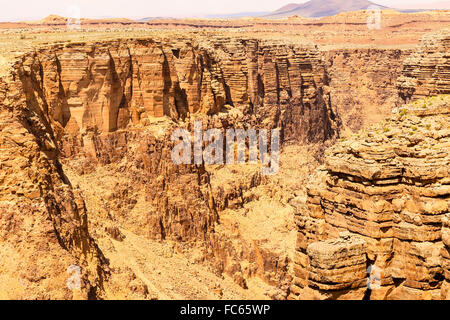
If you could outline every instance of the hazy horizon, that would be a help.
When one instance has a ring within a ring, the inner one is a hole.
[[[200,17],[208,15],[228,14],[232,14],[244,12],[270,12],[290,3],[303,3],[309,0],[230,0],[226,2],[218,2],[214,0],[194,0],[190,1],[182,0],[149,1],[143,0],[130,0],[126,1],[126,6],[123,6],[124,1],[110,0],[42,0],[38,2],[31,2],[23,0],[7,1],[2,0],[3,4],[0,14],[0,21],[17,21],[41,19],[51,14],[66,16],[70,16],[71,8],[75,7],[79,9],[82,17],[91,18],[114,17],[132,18],[132,19],[148,17],[173,17],[177,18],[188,17]],[[446,4],[445,8],[450,9],[448,5],[450,1],[404,0],[374,0],[375,3],[386,6],[396,8],[407,8],[416,9],[422,6],[425,8],[429,7],[431,3],[437,3]]]

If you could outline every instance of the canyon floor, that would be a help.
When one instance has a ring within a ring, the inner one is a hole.
[[[290,18],[273,20],[264,19],[154,20],[142,24],[128,20],[82,20],[83,30],[67,30],[66,19],[54,16],[41,21],[0,24],[0,299],[245,299],[446,299],[450,298],[449,239],[449,167],[450,11],[404,14],[383,10],[381,30],[368,30],[366,12],[352,12],[319,19]],[[180,127],[192,132],[194,120],[202,120],[204,128],[280,129],[283,138],[279,173],[269,176],[261,175],[261,165],[175,165],[170,158],[172,130]],[[383,268],[380,290],[367,290],[367,266]],[[81,266],[81,288],[73,290],[67,286],[68,266]]]

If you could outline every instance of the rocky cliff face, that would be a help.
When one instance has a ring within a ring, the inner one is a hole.
[[[136,167],[152,177],[142,184],[149,186],[151,200],[158,202],[157,206],[164,205],[155,190],[166,194],[170,180],[180,188],[179,177],[193,174],[195,181],[205,168],[189,167],[181,172],[171,161],[170,152],[173,146],[169,141],[171,131],[180,126],[192,130],[191,114],[203,119],[205,127],[224,128],[232,126],[281,128],[284,140],[307,142],[323,141],[332,136],[335,129],[333,113],[329,105],[329,96],[324,92],[325,72],[317,51],[310,48],[292,47],[261,42],[257,40],[238,40],[219,37],[198,43],[177,39],[167,39],[72,45],[44,50],[26,56],[15,67],[25,74],[30,83],[24,91],[40,96],[41,101],[35,101],[49,116],[49,125],[54,127],[56,138],[64,159],[86,157],[102,165],[117,163],[128,154],[135,154]],[[155,219],[155,223],[148,226],[154,233],[163,228],[164,237],[173,233],[177,237],[181,236],[179,232],[171,232],[173,225]],[[154,119],[168,118],[164,134],[156,136]],[[200,209],[198,205],[185,204],[174,210],[187,213],[186,208]],[[162,179],[158,188],[146,182],[155,181],[158,176]],[[169,208],[156,207],[157,211],[166,212]],[[234,110],[234,117],[227,115],[230,109]],[[130,149],[133,144],[140,144],[138,149]],[[198,237],[198,233],[192,233],[189,238]],[[175,193],[184,194],[182,188]],[[193,223],[190,227],[204,223]],[[198,183],[205,183],[203,177]],[[208,225],[215,223],[213,218]],[[211,116],[221,112],[220,116]]]
[[[450,68],[449,56],[450,38],[448,30],[443,30],[442,32],[434,33],[424,36],[421,40],[419,48],[410,56],[405,60],[402,75],[398,80],[398,87],[400,92],[400,96],[407,102],[419,98],[440,94],[450,94],[450,84],[449,80]]]
[[[299,230],[297,243],[296,278],[292,292],[302,298],[320,298],[423,299],[438,299],[445,295],[443,283],[445,278],[446,255],[443,241],[447,223],[445,219],[450,204],[449,173],[449,100],[447,95],[418,101],[401,109],[396,116],[359,134],[333,147],[328,151],[325,161],[325,166],[309,188],[306,205],[299,205],[296,219]],[[375,277],[378,287],[374,288],[367,285],[369,277],[365,269],[377,271]]]
[[[410,54],[410,50],[390,49],[341,49],[324,52],[329,83],[331,100],[331,104],[336,110],[342,121],[343,131],[356,133],[361,129],[382,120],[389,115],[394,108],[400,106],[403,101],[398,95],[397,80],[401,74],[403,67],[403,62]]]
[[[187,41],[183,39],[169,39],[125,41],[72,45],[41,50],[36,53],[26,55],[18,66],[27,69],[39,83],[49,110],[49,115],[69,133],[74,136],[93,130],[100,132],[111,132],[131,126],[148,125],[151,118],[166,116],[174,120],[183,119],[192,114],[212,115],[232,106],[246,114],[250,114],[258,121],[269,127],[282,127],[285,138],[300,141],[322,141],[333,135],[333,114],[329,105],[329,96],[324,92],[325,70],[318,51],[307,47],[281,45],[253,39],[239,40],[231,38],[214,37],[209,39]]]
[[[210,255],[219,261],[216,268],[228,273],[245,287],[241,266],[226,261],[236,259],[239,254],[220,244],[228,239],[214,236],[214,229],[219,220],[218,212],[233,206],[234,199],[241,202],[244,190],[260,185],[262,180],[256,174],[249,186],[238,186],[239,192],[210,184],[210,172],[203,166],[177,166],[172,163],[170,134],[178,126],[192,131],[193,119],[202,119],[205,127],[225,128],[231,127],[281,128],[283,141],[321,142],[332,136],[337,128],[326,90],[325,70],[317,49],[269,43],[254,39],[240,40],[217,37],[200,42],[177,39],[135,40],[55,46],[24,55],[15,65],[5,87],[2,102],[2,167],[2,180],[4,240],[12,245],[21,236],[21,227],[32,245],[32,254],[17,252],[31,257],[26,266],[44,265],[44,270],[33,271],[32,285],[18,286],[26,275],[17,272],[21,264],[5,264],[2,268],[15,283],[13,292],[6,291],[6,297],[70,298],[71,291],[65,287],[66,268],[73,264],[82,267],[85,292],[81,293],[84,298],[100,298],[108,268],[99,249],[89,234],[88,225],[96,233],[104,229],[116,240],[122,239],[119,225],[149,238],[185,242],[201,242],[209,248],[203,259]],[[105,186],[106,192],[95,196],[96,205],[92,206],[87,192],[96,192],[99,184],[90,186],[80,195],[70,183],[79,177],[100,170],[113,180],[113,184]],[[243,255],[250,260],[271,258],[271,263],[260,262],[248,273],[274,271],[278,278],[286,277],[287,266],[285,261],[280,263],[270,251],[262,252],[256,246]],[[35,256],[42,251],[55,253],[55,257],[44,261],[45,254]],[[91,216],[88,221],[83,197],[89,199],[88,210]],[[5,248],[4,257],[12,256]],[[101,224],[101,218],[110,221]]]
[[[447,257],[447,218],[449,203],[449,156],[448,152],[449,112],[449,95],[440,95],[431,98],[421,99],[402,107],[393,109],[395,116],[370,127],[353,136],[348,140],[344,138],[326,153],[325,166],[317,171],[307,192],[308,196],[306,202],[298,201],[296,222],[298,227],[297,251],[295,261],[295,277],[291,292],[291,298],[311,299],[448,299],[448,284],[446,279]],[[400,97],[407,101],[448,92],[448,33],[443,32],[424,37],[421,46],[405,60],[403,69],[397,83]]]

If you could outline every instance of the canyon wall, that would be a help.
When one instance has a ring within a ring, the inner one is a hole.
[[[426,35],[421,39],[418,49],[405,60],[402,75],[399,77],[397,85],[399,89],[400,95],[405,102],[424,97],[440,94],[450,94],[450,77],[449,73],[450,67],[449,57],[450,37],[448,29],[443,30],[443,31]]]
[[[102,133],[111,132],[131,126],[148,126],[151,118],[166,116],[175,120],[181,120],[193,114],[211,115],[234,107],[243,113],[252,115],[256,122],[271,128],[280,127],[286,140],[306,141],[323,141],[333,135],[333,113],[329,104],[329,94],[323,91],[326,79],[325,70],[318,51],[307,47],[282,45],[253,39],[241,40],[219,37],[198,40],[170,39],[125,41],[121,40],[105,43],[73,44],[41,50],[25,56],[20,64],[27,68],[41,85],[50,117],[60,124],[68,134],[75,136],[94,129]]]
[[[391,113],[392,109],[401,105],[403,101],[398,94],[397,81],[403,69],[403,62],[410,54],[412,50],[388,49],[337,49],[323,52],[325,59],[330,90],[331,104],[336,110],[341,119],[344,132],[355,133],[361,129],[382,120]]]
[[[393,110],[394,116],[368,128],[347,139],[343,139],[327,151],[324,166],[318,169],[311,179],[306,202],[297,202],[296,219],[298,234],[294,271],[295,275],[290,298],[298,299],[448,299],[448,263],[447,230],[450,199],[449,178],[449,110],[450,102],[448,92],[449,55],[448,34],[443,33],[423,38],[421,47],[406,60],[398,84],[401,98],[414,102]],[[433,95],[438,96],[416,100]]]
[[[140,161],[136,166],[152,178],[142,183],[152,191],[150,197],[156,204],[155,212],[168,212],[156,191],[167,197],[166,187],[171,180],[180,189],[176,192],[182,201],[183,188],[178,177],[193,173],[195,179],[205,168],[189,166],[185,171],[171,163],[170,152],[173,146],[170,142],[170,134],[178,126],[192,131],[192,119],[203,119],[204,129],[233,127],[280,128],[284,141],[311,142],[322,142],[331,137],[336,129],[334,114],[329,104],[329,95],[324,91],[325,71],[318,52],[312,48],[288,46],[275,43],[265,43],[254,39],[244,40],[216,37],[199,43],[178,39],[116,41],[111,43],[74,44],[42,50],[25,56],[15,67],[26,73],[32,83],[25,91],[40,96],[39,107],[48,114],[64,161],[83,157],[103,165],[120,162],[128,153]],[[193,233],[188,237],[181,236],[166,218],[149,224],[146,229],[161,230],[159,237],[198,238],[199,233]],[[197,210],[196,216],[207,217],[201,213],[200,205],[180,204],[172,210],[188,215]],[[181,219],[187,228],[205,225],[195,220]],[[167,120],[165,128],[157,124],[158,118]],[[159,187],[153,186],[158,177],[161,181]],[[139,144],[139,149],[129,149],[134,144]],[[185,192],[197,199],[195,193]],[[216,221],[210,218],[209,226]],[[163,134],[154,132],[162,129]],[[210,202],[210,210],[215,210]],[[199,179],[200,186],[205,182]],[[148,146],[141,141],[148,141]]]
[[[67,266],[81,265],[83,280],[80,298],[102,298],[111,276],[108,264],[92,235],[104,232],[117,241],[123,241],[122,229],[149,239],[170,241],[200,248],[197,263],[210,263],[218,272],[228,274],[244,288],[250,278],[257,276],[278,289],[269,297],[279,299],[290,298],[435,298],[448,296],[448,244],[445,235],[449,226],[444,217],[448,210],[448,100],[428,101],[400,110],[401,99],[412,92],[405,84],[412,83],[415,89],[437,84],[438,91],[427,91],[424,95],[448,92],[448,42],[442,40],[431,53],[423,48],[402,63],[408,52],[399,50],[335,50],[321,52],[315,47],[251,38],[224,37],[211,34],[208,38],[194,36],[191,40],[184,37],[118,40],[54,45],[24,54],[15,64],[11,74],[3,79],[0,99],[1,123],[1,227],[3,246],[0,252],[6,298],[79,298],[66,288]],[[342,129],[356,131],[394,111],[398,113],[393,120],[334,146],[325,157],[325,165],[307,190],[306,205],[303,198],[303,181],[317,161],[298,153],[290,155],[295,166],[286,169],[279,178],[262,177],[258,166],[226,167],[202,165],[175,165],[171,158],[171,132],[180,127],[192,132],[194,120],[203,120],[203,128],[279,128],[284,145],[314,146],[317,159],[321,159],[323,146],[338,137]],[[380,289],[367,291],[367,267],[382,271]],[[131,289],[145,295],[146,289],[134,281],[136,275],[127,275]],[[410,61],[426,52],[435,58],[423,57],[412,73]],[[431,62],[435,72],[421,72]],[[294,233],[298,234],[294,258]],[[20,254],[30,260],[18,262]],[[246,235],[249,230],[259,237]]]
[[[299,230],[297,243],[296,278],[292,292],[302,298],[337,299],[361,299],[365,297],[373,299],[439,299],[444,278],[445,254],[441,232],[443,219],[448,212],[449,203],[449,102],[447,98],[437,98],[425,108],[417,106],[410,106],[391,119],[331,148],[326,156],[325,165],[309,188],[306,205],[299,204],[296,219]],[[368,276],[366,270],[370,266],[378,271],[378,287],[370,291],[367,284]],[[319,263],[321,259],[327,259],[328,263]]]
[[[6,81],[2,103],[2,167],[11,169],[2,171],[2,215],[5,243],[14,243],[20,235],[19,227],[26,229],[27,251],[17,253],[39,261],[5,262],[12,252],[3,252],[2,267],[13,288],[5,297],[70,298],[72,293],[66,286],[66,268],[71,265],[82,266],[84,291],[80,293],[83,298],[101,298],[105,277],[109,279],[108,264],[92,238],[89,229],[96,234],[104,229],[115,239],[121,240],[119,226],[151,239],[203,243],[207,249],[202,259],[217,259],[216,268],[231,275],[240,285],[245,286],[244,272],[249,276],[259,273],[273,283],[287,276],[287,259],[255,245],[242,251],[246,244],[240,240],[241,249],[227,247],[227,234],[215,235],[214,230],[221,220],[218,213],[244,200],[243,192],[264,183],[259,174],[237,186],[238,190],[225,189],[210,182],[210,173],[204,165],[192,166],[176,166],[171,159],[170,133],[177,128],[192,130],[194,119],[203,119],[204,128],[252,127],[259,128],[281,128],[282,140],[303,143],[322,142],[333,136],[337,128],[325,86],[327,80],[319,52],[314,48],[280,44],[253,39],[242,40],[215,37],[207,40],[156,39],[56,45],[23,55],[16,63]],[[71,181],[93,172],[101,175],[80,193]],[[37,277],[21,287],[22,279],[29,276],[16,271],[25,264],[25,274],[31,266],[44,265],[44,270],[31,272]],[[246,271],[236,261],[241,257],[257,264]],[[100,192],[101,178],[110,178],[113,182]],[[34,254],[41,251],[52,252],[51,256]],[[19,225],[11,233],[11,223]],[[92,206],[91,195],[99,205]],[[20,140],[11,140],[17,134]],[[84,199],[90,199],[87,208]]]
[[[7,82],[0,81],[0,169],[0,239],[2,244],[0,250],[0,299],[96,299],[103,289],[103,282],[108,270],[102,255],[88,231],[86,210],[83,199],[77,190],[73,189],[63,172],[58,157],[57,143],[48,117],[42,107],[41,93],[26,74],[19,72]],[[66,281],[75,270],[70,271],[69,266],[80,266],[80,288],[72,291],[67,289]]]

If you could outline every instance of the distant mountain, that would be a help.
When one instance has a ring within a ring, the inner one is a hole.
[[[149,22],[155,20],[173,19],[174,19],[176,18],[168,17],[148,17],[144,18],[135,20],[137,22]]]
[[[195,15],[189,18],[205,19],[203,18],[210,19],[235,19],[249,17],[260,17],[269,14],[269,12],[238,12],[240,13],[222,14],[215,14],[199,15]],[[141,19],[135,21],[142,22],[148,22],[154,20],[166,19],[169,17],[149,17]]]
[[[370,1],[364,0],[312,0],[305,3],[299,4],[291,3],[265,16],[268,17],[279,18],[296,15],[304,17],[322,17],[335,15],[342,12],[364,10],[371,6],[377,6],[383,9],[387,9],[387,7],[379,5]]]
[[[227,14],[213,14],[205,15],[204,18],[227,19],[239,18],[250,17],[256,17],[263,16],[269,14],[269,12],[239,12],[241,13]]]

